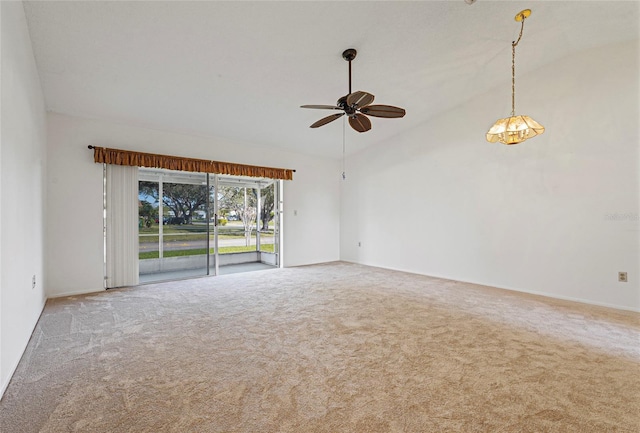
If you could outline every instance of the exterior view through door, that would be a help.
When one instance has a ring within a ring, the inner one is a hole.
[[[280,220],[282,205],[282,181],[273,179],[210,174],[156,169],[139,168],[138,208],[139,270],[140,283],[144,283],[279,267],[281,239]]]

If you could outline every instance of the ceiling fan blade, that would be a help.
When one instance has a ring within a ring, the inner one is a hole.
[[[398,107],[386,105],[371,105],[361,108],[359,111],[362,113],[370,116],[386,118],[398,118],[403,117],[406,113],[405,109]]]
[[[357,113],[354,115],[349,117],[349,123],[352,128],[357,131],[362,133],[367,131],[371,129],[371,123],[369,119],[365,116],[361,114]]]
[[[340,110],[341,108],[331,105],[302,105],[301,108],[320,109],[329,109]]]
[[[322,126],[335,120],[343,116],[346,113],[341,113],[333,114],[331,115],[326,117],[319,120],[311,125],[310,128],[316,128]]]
[[[358,107],[363,107],[368,105],[372,103],[375,97],[371,94],[366,92],[361,91],[357,91],[352,93],[347,96],[347,104],[350,106],[356,105]]]

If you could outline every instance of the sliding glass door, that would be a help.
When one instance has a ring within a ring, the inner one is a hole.
[[[140,169],[139,180],[139,238],[140,278],[144,282],[144,275],[153,274],[158,275],[171,273],[172,279],[208,275],[207,261],[209,254],[209,233],[211,229],[207,209],[212,192],[207,183],[208,179],[207,174]]]
[[[262,262],[275,265],[278,263],[279,251],[279,220],[280,215],[278,206],[278,182],[274,182],[258,190],[260,208],[258,223],[258,241]]]
[[[279,217],[276,205],[281,183],[275,180],[216,175],[141,168],[139,174],[139,266],[141,283],[201,276],[279,266],[279,251],[275,240],[279,231]]]

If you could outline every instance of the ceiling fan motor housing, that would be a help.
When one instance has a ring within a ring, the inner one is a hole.
[[[346,95],[342,97],[337,101],[337,106],[344,110],[347,115],[351,116],[355,114],[356,112],[356,107],[351,106],[347,104],[347,99],[349,95]]]

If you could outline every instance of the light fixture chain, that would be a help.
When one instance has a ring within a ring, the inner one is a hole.
[[[523,15],[521,28],[520,30],[518,39],[516,41],[512,41],[512,107],[511,116],[515,116],[515,49],[522,37],[525,19]]]
[[[512,105],[511,116],[515,116],[515,44],[512,44]]]

